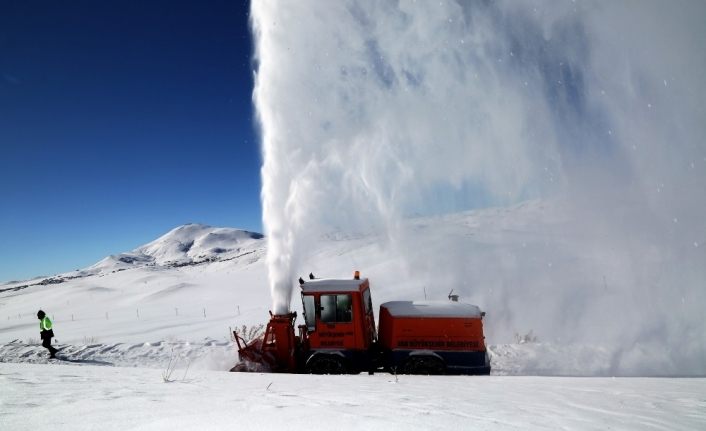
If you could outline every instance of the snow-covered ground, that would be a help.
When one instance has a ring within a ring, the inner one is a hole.
[[[230,429],[269,430],[274,429],[393,430],[541,429],[698,430],[706,425],[706,381],[702,379],[498,377],[443,377],[374,375],[340,376],[288,375],[233,373],[193,370],[175,373],[176,382],[165,383],[159,370],[92,366],[66,367],[28,364],[1,364],[0,369],[0,428],[7,430],[63,429],[70,430],[141,430],[145,429],[191,430]]]
[[[551,299],[536,303],[539,293],[563,294],[560,288],[569,285],[586,301],[592,300],[579,287],[597,282],[603,296],[620,299],[618,263],[598,253],[581,233],[554,235],[562,225],[562,217],[541,202],[529,202],[510,209],[490,209],[444,217],[413,220],[404,228],[404,241],[391,243],[389,239],[371,232],[348,236],[332,233],[317,239],[308,270],[325,277],[345,277],[357,268],[371,280],[374,305],[394,299],[443,299],[451,289],[487,312],[486,333],[493,369],[490,377],[338,376],[308,376],[225,373],[236,362],[236,349],[230,337],[231,328],[250,329],[266,323],[271,302],[265,267],[266,242],[260,235],[232,229],[193,225],[181,226],[143,247],[105,259],[91,267],[50,277],[0,284],[0,429],[174,429],[273,428],[277,426],[319,429],[542,429],[706,429],[706,379],[678,376],[701,376],[698,365],[680,373],[669,365],[641,374],[640,367],[625,367],[641,359],[590,338],[568,339],[558,335],[573,323],[566,319],[561,327],[542,319],[538,309],[551,312]],[[62,361],[49,361],[39,341],[36,311],[42,307],[53,320]],[[598,261],[607,277],[581,280]],[[447,274],[455,267],[471,280],[461,284]],[[449,257],[446,263],[424,261],[429,252]],[[699,353],[700,344],[683,340],[684,350]],[[165,383],[161,375],[171,364],[173,383]],[[611,378],[612,376],[653,376],[664,375],[672,378]],[[299,297],[293,294],[292,309],[300,310]],[[611,326],[603,314],[597,325]],[[508,260],[519,274],[507,273]]]

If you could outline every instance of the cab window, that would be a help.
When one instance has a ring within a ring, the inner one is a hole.
[[[330,323],[339,322],[352,322],[352,299],[350,294],[341,294],[339,295],[321,295],[321,318],[322,322]]]
[[[373,308],[372,303],[370,291],[370,289],[366,289],[363,293],[363,301],[365,309],[365,313],[367,314],[371,313]]]
[[[315,329],[316,314],[315,309],[315,297],[312,295],[302,295],[303,304],[305,321],[307,328],[308,332],[313,332]]]

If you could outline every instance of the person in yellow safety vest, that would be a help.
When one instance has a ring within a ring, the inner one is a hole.
[[[52,327],[52,323],[48,316],[46,316],[45,312],[39,309],[37,316],[40,321],[40,336],[42,340],[42,346],[49,350],[50,354],[50,358],[55,358],[56,351],[58,350],[51,346],[51,339],[54,335]]]

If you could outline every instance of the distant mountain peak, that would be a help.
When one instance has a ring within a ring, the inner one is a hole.
[[[139,266],[184,266],[233,259],[244,253],[248,253],[264,248],[263,235],[259,233],[233,228],[217,227],[196,223],[188,223],[172,229],[160,237],[129,252],[109,256],[87,269],[91,273],[123,270]]]

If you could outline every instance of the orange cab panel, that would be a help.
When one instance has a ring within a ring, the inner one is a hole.
[[[310,334],[309,333],[310,349],[355,349],[360,348],[356,339],[356,333],[352,323],[327,323],[317,322],[317,330]]]
[[[485,351],[481,311],[474,305],[453,302],[409,301],[395,301],[382,304],[380,310],[380,320],[379,339],[381,348],[391,350],[399,349],[412,350],[455,351]]]
[[[310,350],[328,349],[366,351],[374,340],[375,333],[374,320],[369,291],[369,285],[367,279],[361,280],[333,280],[318,279],[305,282],[302,286],[302,296]]]

